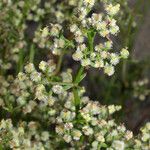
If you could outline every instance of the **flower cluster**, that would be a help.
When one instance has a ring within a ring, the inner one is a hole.
[[[144,101],[146,97],[150,94],[150,91],[148,87],[149,80],[146,78],[145,79],[133,82],[133,88],[134,92],[133,90],[134,94],[133,92],[134,97],[140,99],[142,101]]]
[[[25,66],[25,73],[21,72],[19,73],[17,78],[12,82],[13,78],[9,77],[6,81],[4,78],[0,80],[2,85],[0,89],[0,106],[11,114],[12,116],[14,111],[21,117],[29,115],[31,120],[30,122],[22,121],[20,120],[15,126],[10,119],[2,120],[0,124],[0,135],[3,135],[0,140],[4,148],[5,147],[26,149],[30,148],[37,149],[48,149],[46,148],[56,149],[60,148],[60,143],[64,142],[64,147],[69,148],[81,147],[81,149],[90,149],[97,150],[95,149],[105,148],[108,150],[114,149],[119,150],[123,150],[135,146],[139,146],[133,144],[140,141],[146,148],[148,145],[147,140],[149,140],[149,124],[145,125],[147,127],[142,129],[142,135],[138,136],[142,139],[134,139],[132,132],[126,129],[123,124],[119,125],[111,118],[112,114],[121,109],[121,107],[113,105],[105,106],[96,101],[91,101],[88,97],[84,96],[84,89],[82,88],[77,92],[80,100],[80,106],[76,105],[76,97],[73,89],[77,86],[73,83],[72,72],[70,69],[56,77],[55,72],[57,65],[51,60],[47,61],[49,62],[41,61],[39,65],[39,72],[32,63]]]
[[[116,49],[113,45],[113,41],[111,37],[116,36],[119,31],[119,27],[117,25],[117,21],[115,18],[115,16],[119,10],[120,5],[118,4],[110,4],[109,2],[103,1],[102,0],[105,11],[100,13],[91,13],[91,11],[96,1],[92,0],[88,1],[86,0],[84,1],[79,6],[78,4],[77,10],[78,11],[74,10],[74,14],[70,20],[70,31],[73,35],[74,38],[70,41],[70,39],[68,39],[75,50],[75,52],[72,56],[74,60],[79,61],[80,61],[82,66],[87,67],[87,66],[91,66],[95,68],[103,68],[105,73],[109,75],[109,76],[113,75],[115,71],[114,67],[118,64],[121,58],[127,59],[126,58],[128,57],[129,53],[127,49],[128,48],[124,48],[119,52],[118,53]],[[68,41],[64,40],[64,36],[60,36],[58,40],[56,39],[54,43],[53,50],[55,55],[56,54],[60,54],[61,51],[57,52],[59,48],[60,49],[64,49],[65,46]],[[96,35],[102,41],[97,44],[95,43]],[[51,32],[49,33],[55,34],[55,32]]]
[[[33,48],[34,43],[28,41],[31,41],[34,36],[34,32],[35,30],[37,35],[38,30],[43,27],[44,23],[43,24],[43,19],[46,19],[48,13],[51,17],[52,12],[51,5],[52,5],[57,1],[55,0],[48,1],[43,3],[43,2],[42,0],[33,0],[29,2],[27,1],[22,0],[18,1],[8,0],[1,0],[0,5],[0,35],[1,46],[0,49],[1,52],[0,57],[0,71],[4,72],[11,69],[17,69],[12,67],[14,64],[18,64],[20,60],[20,56],[24,57],[25,56],[29,57],[28,55]],[[44,4],[42,6],[41,3],[42,3]],[[42,47],[42,45],[39,46]],[[30,32],[33,31],[32,33]]]
[[[135,143],[134,148],[134,149],[141,150],[139,149],[148,150],[150,149],[150,133],[149,135],[150,131],[150,122],[148,122],[148,124],[147,122],[145,126],[141,128],[141,133],[137,136],[139,137],[134,139],[134,145]]]
[[[119,4],[113,5],[108,3],[108,4],[104,2],[104,8],[106,12],[107,13],[92,13],[90,18],[89,16],[89,12],[86,7],[83,7],[79,8],[78,19],[79,26],[76,21],[74,24],[70,26],[70,30],[73,34],[74,33],[76,44],[77,42],[77,47],[75,52],[73,55],[73,59],[77,61],[81,61],[81,65],[84,66],[91,66],[95,68],[104,68],[104,72],[110,76],[115,73],[114,72],[114,66],[118,64],[121,57],[122,58],[127,58],[129,54],[129,53],[126,49],[122,49],[120,53],[120,54],[114,51],[113,42],[111,39],[111,35],[112,35],[116,36],[119,31],[119,27],[118,27],[116,22],[117,22],[114,17],[117,13],[119,10]],[[97,44],[95,44],[95,37],[97,36],[104,42],[101,42]]]
[[[0,123],[0,136],[1,134],[0,140],[3,145],[5,145],[5,148],[18,149],[27,149],[40,150],[49,149],[47,148],[51,147],[51,142],[49,139],[49,132],[47,131],[40,131],[40,125],[39,123],[34,121],[28,122],[28,123],[24,121],[20,121],[15,128],[15,125],[14,127],[11,119],[4,120],[3,118]]]
[[[0,38],[1,44],[2,42],[0,49],[1,52],[0,57],[0,71],[4,72],[10,69],[12,69],[13,65],[19,62],[19,54],[26,51],[27,43],[27,39],[29,39],[29,37],[27,38],[25,33],[28,27],[27,21],[33,21],[40,22],[40,21],[44,15],[45,11],[41,8],[40,7],[41,0],[33,0],[32,2],[28,2],[21,0],[21,1],[5,0],[1,0],[0,7],[0,33],[1,37]]]
[[[74,103],[73,97],[74,96],[70,95],[69,100],[64,104],[65,108],[61,111],[59,116],[56,119],[56,133],[62,137],[66,143],[70,143],[72,147],[76,147],[77,146],[82,148],[83,149],[96,149],[112,147],[116,148],[113,144],[118,142],[116,141],[121,141],[119,142],[124,144],[123,145],[125,148],[125,143],[128,143],[132,137],[132,132],[128,131],[123,125],[118,126],[114,121],[113,119],[108,119],[110,115],[111,114],[120,109],[120,107],[118,106],[111,105],[107,107],[101,105],[97,102],[90,101],[88,97],[82,97],[81,100],[81,106],[77,114],[76,111],[73,103]],[[82,140],[86,140],[86,145],[83,145]]]

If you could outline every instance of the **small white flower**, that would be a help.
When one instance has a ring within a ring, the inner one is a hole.
[[[87,6],[92,7],[94,5],[95,1],[96,0],[83,0],[83,3]]]
[[[83,53],[81,51],[77,50],[72,56],[74,60],[79,61],[83,58]]]
[[[49,132],[45,131],[43,133],[42,131],[41,138],[42,141],[47,141],[49,138]]]
[[[115,71],[113,66],[111,65],[107,65],[105,66],[104,67],[104,72],[110,76],[112,76],[113,75]]]
[[[110,61],[112,65],[115,65],[119,63],[119,56],[117,54],[113,53],[110,55]]]
[[[31,72],[35,71],[34,65],[31,63],[29,63],[29,64],[25,66],[25,69],[26,73],[33,73]]]
[[[39,65],[39,69],[43,70],[41,71],[46,71],[47,67],[47,63],[45,61],[41,61]]]
[[[114,105],[109,105],[108,108],[110,114],[113,114],[116,110]]]
[[[83,131],[85,135],[92,135],[94,133],[93,129],[87,126],[85,126],[82,128],[82,132]]]
[[[125,137],[128,141],[129,140],[133,137],[133,133],[130,131],[126,131]]]
[[[72,139],[70,135],[66,135],[66,133],[63,137],[64,140],[68,143],[70,143]]]
[[[56,94],[62,94],[64,90],[63,91],[63,87],[59,85],[56,85],[52,87],[52,91]]]
[[[86,66],[90,65],[91,62],[90,59],[86,58],[88,59],[82,59],[81,62],[82,66]]]
[[[123,141],[115,140],[117,141],[113,141],[112,147],[116,150],[124,150],[125,149],[125,145]]]
[[[76,24],[74,24],[70,26],[70,31],[74,33],[74,32],[78,30],[78,28]]]
[[[74,129],[72,133],[73,139],[76,140],[80,140],[80,138],[82,135],[81,131],[80,131],[76,129]]]
[[[45,27],[42,31],[41,37],[42,36],[44,38],[45,38],[49,35],[49,31],[48,27]]]
[[[98,141],[94,141],[93,143],[92,141],[92,147],[97,149],[99,142]]]
[[[117,14],[120,9],[120,4],[118,4],[114,6],[111,4],[105,6],[105,10],[106,10],[108,14],[112,16]]]
[[[127,49],[123,48],[121,51],[121,53],[120,53],[122,58],[127,59],[129,55],[129,51]]]

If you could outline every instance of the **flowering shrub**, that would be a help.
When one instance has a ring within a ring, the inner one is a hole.
[[[65,0],[61,2],[56,0],[46,1],[37,0],[33,1],[24,1],[2,0],[0,4],[1,13],[0,20],[0,31],[1,35],[0,40],[3,44],[0,47],[0,97],[0,149],[29,150],[73,149],[110,150],[146,150],[150,149],[150,123],[146,123],[138,135],[134,135],[132,131],[128,130],[123,123],[118,123],[114,118],[116,112],[120,111],[123,106],[114,104],[103,105],[98,101],[93,101],[87,96],[86,89],[81,83],[86,77],[89,68],[102,69],[106,76],[112,76],[115,72],[115,68],[122,58],[124,62],[130,55],[126,44],[121,48],[116,48],[115,42],[114,38],[119,34],[119,20],[122,15],[119,11],[121,6],[121,1],[105,0]],[[75,61],[79,61],[77,70],[64,65],[65,69],[63,69],[63,59],[69,56]],[[143,86],[149,82],[145,80],[142,82],[134,83],[133,87],[138,94],[134,94],[137,98],[139,93],[139,89],[137,85]],[[29,31],[31,22],[35,25],[33,36]],[[145,98],[149,93],[148,92],[140,97]],[[117,21],[117,14],[119,19]]]

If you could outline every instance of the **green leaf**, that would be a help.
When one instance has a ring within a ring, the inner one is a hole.
[[[63,87],[65,90],[68,90],[72,88],[74,86],[72,85],[67,85]]]
[[[79,84],[86,76],[86,73],[85,73],[81,75],[78,81]]]
[[[106,148],[107,148],[107,144],[103,143],[101,143],[100,145],[100,149],[101,147]]]

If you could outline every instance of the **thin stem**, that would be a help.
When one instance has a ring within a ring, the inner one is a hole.
[[[23,70],[23,63],[24,59],[23,61],[24,57],[24,53],[23,49],[20,49],[19,54],[19,60],[17,68],[17,73]]]
[[[64,85],[73,86],[71,87],[77,86],[77,85],[73,83],[63,82],[54,82],[50,81],[49,83],[53,85]]]
[[[53,75],[57,75],[59,72],[61,68],[62,60],[63,62],[63,57],[65,52],[63,51],[59,57],[59,58],[55,72],[54,71]]]
[[[29,58],[29,60],[32,64],[34,62],[35,50],[35,46],[32,44],[31,46]]]
[[[84,70],[84,67],[82,66],[81,65],[76,76],[74,80],[74,83],[78,83],[80,79],[80,77],[82,74]]]
[[[76,112],[77,114],[80,108],[80,99],[79,95],[78,90],[77,88],[73,88],[74,99],[74,103],[76,108]]]
[[[94,50],[93,46],[94,48],[94,42],[95,34],[97,34],[93,31],[91,31],[87,33],[88,41],[89,47],[89,51],[93,51]]]
[[[78,88],[74,87],[73,90],[74,97],[74,101],[76,109],[77,114],[78,112],[78,111],[80,108],[80,102],[81,104],[80,99],[78,91]],[[83,73],[84,69],[83,66],[80,66],[79,70],[74,80],[74,84],[77,84],[78,85],[80,81],[80,77]]]

